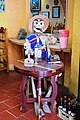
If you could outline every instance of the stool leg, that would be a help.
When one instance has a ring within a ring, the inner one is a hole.
[[[41,120],[41,111],[40,113],[41,109],[41,78],[38,78],[38,120]]]
[[[46,78],[43,79],[44,83],[44,89],[47,90],[47,83]]]
[[[52,91],[51,104],[51,111],[54,112],[54,104],[57,94],[57,85],[55,81],[55,76],[52,76],[51,79],[51,83],[53,88]]]
[[[34,79],[35,78],[31,77],[31,81],[32,87],[33,97],[37,99],[36,87],[35,86]],[[37,117],[38,113],[38,106],[37,102],[34,102],[34,107],[36,115]]]
[[[27,77],[24,75],[22,79],[21,86],[20,85],[20,90],[22,101],[22,110],[20,111],[25,112],[26,112],[26,108],[27,110],[26,105],[26,97],[24,92],[25,86],[27,82]]]
[[[26,76],[27,83],[26,88],[26,96],[28,99],[29,95],[29,91],[30,79],[28,75],[28,77]]]

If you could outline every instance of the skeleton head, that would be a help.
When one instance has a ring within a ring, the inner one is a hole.
[[[36,19],[33,21],[33,28],[34,32],[38,33],[42,33],[44,26],[44,21],[40,18]]]

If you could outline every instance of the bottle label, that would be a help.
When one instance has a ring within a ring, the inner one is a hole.
[[[62,107],[64,106],[59,106],[60,109],[64,108]]]
[[[71,112],[71,116],[75,116],[76,114]]]
[[[71,111],[68,111],[69,116],[71,113]]]
[[[40,57],[41,59],[41,49],[38,49],[37,54],[39,59]]]
[[[35,58],[38,58],[38,48],[35,48]]]
[[[62,110],[66,112],[66,108],[62,108],[64,109]]]

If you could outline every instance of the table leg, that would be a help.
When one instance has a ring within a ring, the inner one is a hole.
[[[41,120],[41,112],[40,114],[41,108],[41,78],[38,78],[38,120]]]
[[[53,89],[52,90],[51,103],[51,111],[54,112],[54,104],[57,94],[57,85],[55,81],[55,76],[52,76],[51,78],[51,82]]]
[[[24,92],[25,86],[27,82],[27,77],[24,75],[22,79],[21,86],[20,85],[20,90],[22,102],[22,110],[20,111],[25,112],[26,112],[26,108],[27,110],[26,105],[26,97]]]

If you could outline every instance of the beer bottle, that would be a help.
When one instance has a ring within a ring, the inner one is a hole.
[[[69,101],[68,104],[67,112],[70,116],[71,112],[71,103]]]
[[[65,111],[66,113],[67,109],[65,108],[67,108],[66,103],[67,105],[66,100],[65,98],[63,105],[63,111]]]
[[[76,109],[75,111],[76,105],[74,104],[72,105],[71,116],[76,116]]]
[[[63,107],[63,98],[60,98],[60,102],[59,107],[61,110]]]

